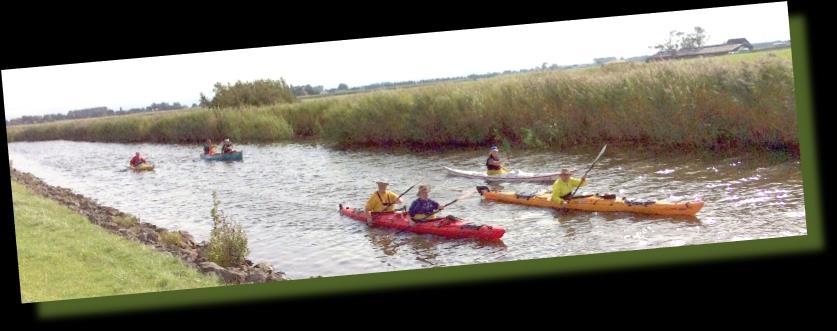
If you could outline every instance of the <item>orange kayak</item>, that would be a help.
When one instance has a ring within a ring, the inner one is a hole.
[[[665,215],[694,216],[704,206],[704,202],[698,200],[686,202],[651,201],[635,201],[621,197],[613,197],[608,199],[603,196],[595,195],[570,200],[565,208],[575,210],[597,212],[625,212],[642,214]],[[504,192],[492,191],[483,185],[476,188],[485,200],[539,207],[562,209],[562,204],[551,201],[551,193],[544,193],[532,195],[525,195],[510,191]]]

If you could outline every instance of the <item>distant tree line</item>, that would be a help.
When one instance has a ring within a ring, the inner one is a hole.
[[[324,91],[324,87],[322,85],[316,86],[307,85],[303,86],[292,86],[293,96],[298,96],[319,95]]]
[[[228,84],[216,83],[213,90],[214,94],[211,100],[202,93],[200,95],[200,106],[210,108],[240,107],[245,106],[256,106],[271,105],[281,103],[291,103],[296,101],[296,97],[291,87],[282,79],[277,80],[264,79],[251,82],[246,82],[238,81],[234,84]]]
[[[174,110],[187,108],[190,106],[181,105],[178,101],[171,104],[165,102],[160,103],[153,103],[147,107],[141,108],[133,108],[123,111],[121,107],[120,110],[113,113],[115,115],[122,115],[134,113],[146,112],[161,111]],[[193,104],[192,107],[196,106],[196,104]]]
[[[7,125],[33,124],[40,123],[44,123],[62,120],[100,117],[109,116],[116,116],[137,113],[160,111],[164,111],[188,108],[188,106],[184,106],[177,102],[170,104],[166,102],[154,103],[146,107],[134,108],[123,110],[121,107],[117,112],[106,107],[97,107],[68,111],[66,115],[58,113],[39,116],[23,116],[19,118],[5,121]],[[197,105],[193,104],[193,107]]]
[[[435,83],[450,81],[475,80],[489,78],[501,75],[539,71],[566,69],[585,66],[583,65],[560,66],[556,64],[550,64],[544,63],[540,66],[529,69],[509,70],[501,72],[494,72],[482,74],[473,74],[466,76],[449,77],[420,80],[416,81],[414,80],[395,82],[383,82],[349,88],[345,83],[339,84],[337,88],[329,89],[323,91],[327,94],[333,94],[348,93],[372,90],[414,86]]]

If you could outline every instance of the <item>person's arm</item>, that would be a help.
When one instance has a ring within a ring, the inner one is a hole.
[[[412,202],[409,208],[408,212],[411,218],[416,216],[415,215],[417,214],[418,200],[416,200]]]
[[[411,227],[415,225],[414,217],[418,214],[419,200],[417,199],[412,202],[410,207],[408,213],[407,221],[409,226]]]
[[[365,210],[367,211],[371,211],[374,209],[375,205],[375,197],[373,194],[373,196],[369,198],[365,206]]]
[[[367,202],[365,207],[366,217],[367,224],[371,225],[373,220],[372,215],[372,211],[374,207],[375,198],[373,195]]]
[[[391,204],[393,205],[398,204],[403,204],[403,200],[400,198],[399,198],[397,194],[393,192],[388,192],[387,195],[389,196],[387,200],[390,201],[395,201]]]
[[[552,194],[551,199],[552,201],[556,201],[561,200],[559,193],[558,184],[559,179],[555,181],[552,186]]]
[[[438,202],[434,201],[433,202],[434,206],[434,210],[436,210],[440,211],[444,209],[445,207],[439,204]]]

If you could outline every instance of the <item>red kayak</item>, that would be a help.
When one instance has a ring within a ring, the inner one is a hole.
[[[373,226],[387,227],[422,234],[432,234],[452,238],[476,238],[486,240],[496,240],[501,238],[505,232],[504,228],[496,226],[466,224],[463,220],[449,215],[449,216],[435,220],[426,222],[415,222],[413,226],[409,226],[408,213],[395,211],[396,212],[389,212],[373,213]],[[366,213],[361,209],[357,209],[340,206],[340,213],[356,220],[366,222]]]

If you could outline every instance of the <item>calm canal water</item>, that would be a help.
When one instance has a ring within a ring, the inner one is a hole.
[[[448,207],[447,211],[471,222],[506,227],[507,233],[498,244],[470,240],[454,240],[369,227],[337,214],[338,203],[361,207],[376,187],[372,180],[383,175],[392,181],[391,189],[398,193],[422,179],[431,185],[431,197],[444,204],[485,182],[447,175],[441,166],[473,170],[482,168],[486,155],[483,151],[452,151],[440,153],[409,153],[386,151],[342,151],[311,144],[235,145],[245,153],[243,162],[212,162],[199,160],[200,146],[141,144],[122,144],[53,141],[9,143],[9,154],[15,168],[32,173],[52,185],[65,187],[159,226],[189,231],[198,241],[207,239],[211,228],[212,191],[218,192],[223,212],[242,225],[249,237],[251,261],[268,261],[293,279],[573,255],[801,235],[806,234],[802,179],[799,161],[776,154],[756,153],[727,156],[711,155],[640,155],[610,148],[591,174],[586,192],[613,192],[630,198],[684,200],[700,197],[707,204],[695,218],[675,218],[614,213],[567,212],[483,201],[476,195]],[[599,149],[582,153],[541,152],[515,153],[509,166],[531,172],[552,172],[564,167],[583,171]],[[136,150],[157,166],[154,172],[137,173],[126,171],[127,162]],[[491,186],[506,190],[531,191],[549,188],[547,183],[498,183]],[[407,204],[415,198],[414,190],[404,196]]]

